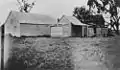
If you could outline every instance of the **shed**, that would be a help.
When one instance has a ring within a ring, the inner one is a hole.
[[[58,26],[59,24],[62,28],[62,31],[63,37],[83,37],[87,35],[87,30],[86,32],[87,28],[87,25],[82,23],[83,22],[80,22],[77,18],[73,16],[69,16],[63,15],[60,19],[58,23]]]
[[[56,19],[53,18],[47,15],[43,15],[30,13],[24,13],[15,11],[11,11],[8,16],[5,22],[6,23],[0,24],[0,28],[2,29],[0,33],[1,33],[1,35],[0,39],[2,40],[1,44],[5,46],[1,46],[4,47],[4,63],[6,64],[9,57],[9,52],[12,47],[11,44],[14,44],[11,42],[12,38],[11,36],[21,37],[22,36],[50,36],[50,26],[54,24],[56,24]]]
[[[50,25],[55,24],[56,24],[56,19],[53,18],[47,15],[34,14],[30,13],[25,13],[13,11],[11,11],[5,23],[5,31],[6,29],[5,33],[8,34],[10,33],[11,34],[14,36],[18,36],[19,37],[23,35],[24,36],[30,36],[45,35],[50,35]]]

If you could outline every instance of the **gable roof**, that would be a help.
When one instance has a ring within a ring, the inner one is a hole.
[[[79,21],[76,17],[72,16],[69,16],[63,15],[60,20],[62,20],[64,17],[66,19],[71,23],[75,25],[87,25]]]
[[[9,14],[9,15],[6,21],[4,22],[6,23],[8,19],[14,19],[19,21],[19,23],[23,23],[34,24],[56,24],[57,23],[56,19],[55,19],[52,17],[47,15],[43,15],[30,13],[26,13],[14,11],[11,11]]]

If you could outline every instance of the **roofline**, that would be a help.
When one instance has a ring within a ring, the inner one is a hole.
[[[71,24],[75,25],[75,24],[71,22],[68,18],[65,17],[67,15],[63,15],[60,20],[64,17],[66,18],[64,19],[67,19]],[[84,26],[89,25],[87,24],[83,25],[81,26]],[[76,17],[75,18],[80,22]],[[73,15],[72,17],[74,17]],[[79,24],[78,26],[80,26]],[[81,21],[81,23],[82,23],[82,22]]]
[[[63,15],[63,18],[64,16],[72,25],[72,23],[69,19],[65,17],[66,15]]]
[[[5,24],[8,20],[12,13],[12,12],[11,10],[7,17],[4,23],[3,24],[1,23],[0,27]]]
[[[70,20],[65,17],[67,15],[63,15],[60,20],[64,17],[66,19],[71,23],[72,23]]]
[[[62,15],[62,17],[58,20],[60,20],[66,15]]]
[[[25,13],[17,11],[15,11],[11,10],[10,12],[9,10],[9,13],[6,19],[3,24],[0,24],[0,26],[1,26],[6,23],[7,23],[7,22],[10,18],[11,16],[11,19],[16,18],[16,20],[20,21],[20,23],[31,23],[32,25],[31,21],[37,24],[39,21],[40,20],[36,21],[32,21],[32,20],[26,22],[26,20],[20,20],[15,16],[19,16],[19,14],[14,15],[14,13],[27,14],[38,15],[40,14],[32,13]],[[48,15],[44,15],[51,18],[52,18],[54,23],[52,24],[56,23],[55,24],[57,23],[55,19],[52,17]],[[43,14],[42,16],[44,16]],[[43,22],[42,24],[44,24]],[[21,18],[22,18],[22,17],[21,16]],[[49,24],[48,23],[48,25],[49,25]]]
[[[10,16],[11,16],[12,12],[11,10],[5,22],[6,23]]]
[[[42,23],[44,24],[39,24],[27,23],[21,23],[19,24],[24,24],[35,25],[53,25],[51,24],[46,24]]]

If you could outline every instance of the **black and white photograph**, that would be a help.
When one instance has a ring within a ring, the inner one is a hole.
[[[120,70],[120,0],[0,0],[0,70]]]

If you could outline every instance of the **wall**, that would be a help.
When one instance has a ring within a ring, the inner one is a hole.
[[[102,28],[101,33],[102,31],[102,36],[108,36],[108,28]]]
[[[96,28],[96,33],[98,34],[96,34],[98,37],[103,36],[107,36],[108,34],[108,28]]]
[[[20,25],[18,20],[17,19],[12,16],[14,15],[12,15],[9,17],[8,18],[5,23],[4,26],[4,30],[5,28],[4,33],[5,31],[4,36],[4,61],[5,67],[9,57],[9,52],[12,47],[11,44],[12,44],[11,41],[11,35],[14,36],[20,37],[20,30],[19,26],[20,28],[19,24]]]
[[[72,36],[72,32],[71,27],[72,27],[70,21],[69,23],[69,19],[68,21],[67,19],[63,17],[60,21],[59,23],[63,24],[62,28],[63,26],[63,33],[64,37],[68,36],[66,37]]]
[[[4,56],[3,58],[4,54],[3,51],[4,53],[4,45],[3,47],[4,43],[3,40],[4,42],[4,26],[3,24],[0,28],[0,65],[1,65],[0,67],[2,70],[3,66],[2,64],[1,66],[2,63],[3,64],[4,60]]]
[[[88,26],[87,33],[88,38],[89,37],[94,36],[94,32],[93,28],[89,28]]]
[[[0,28],[0,69],[1,67],[1,26]]]
[[[40,25],[26,24],[20,24],[20,35],[23,36],[21,35],[26,36],[37,36],[50,35],[50,29],[49,25]]]
[[[72,27],[72,36],[75,37],[82,37],[82,26],[78,26],[74,25]]]
[[[63,35],[63,28],[61,27],[51,27],[51,36],[54,37],[62,37]]]
[[[62,26],[63,28],[63,35],[64,37],[68,37],[71,36],[71,24],[69,23],[67,24]]]
[[[66,24],[70,23],[70,21],[64,17],[60,20],[60,22],[58,23]]]
[[[87,37],[87,30],[88,26],[82,26],[82,37]]]
[[[20,25],[18,20],[14,18],[9,18],[5,24],[5,34],[10,34],[14,36],[20,37]]]
[[[5,38],[4,41],[4,62],[5,68],[6,68],[8,60],[10,56],[9,53],[10,55],[10,50],[12,47],[12,38],[10,34],[6,34],[4,38]]]

